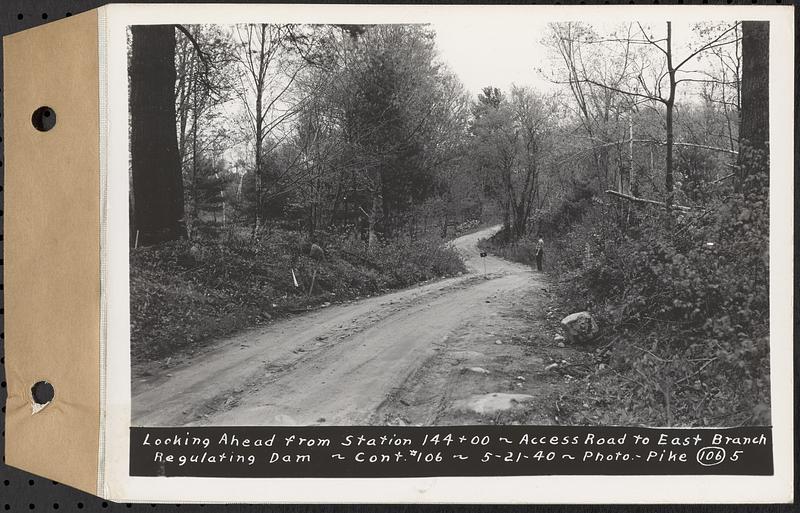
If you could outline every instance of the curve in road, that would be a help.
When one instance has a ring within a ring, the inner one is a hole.
[[[434,355],[442,341],[463,330],[475,314],[503,306],[493,299],[541,284],[530,268],[492,256],[485,257],[486,273],[477,248],[478,241],[495,233],[499,227],[493,227],[457,238],[452,243],[464,256],[469,274],[347,304],[337,305],[239,334],[221,341],[213,349],[182,364],[167,375],[133,383],[132,418],[134,425],[150,426],[221,425],[354,425],[379,424],[384,421],[376,413],[389,396]]]

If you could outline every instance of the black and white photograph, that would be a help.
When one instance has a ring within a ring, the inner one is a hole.
[[[596,426],[711,427],[770,426],[770,240],[769,21],[624,19],[616,21],[525,19],[505,23],[289,24],[278,23],[133,25],[128,26],[130,350],[132,426]]]

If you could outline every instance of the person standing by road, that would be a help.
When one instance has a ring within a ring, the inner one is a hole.
[[[544,248],[543,250],[544,243],[542,238],[539,238],[536,246],[535,253],[536,265],[538,271],[542,271],[542,267]]]

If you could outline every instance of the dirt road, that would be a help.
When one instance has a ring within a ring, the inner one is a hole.
[[[494,233],[495,227],[456,239],[453,243],[463,254],[471,273],[376,297],[326,308],[232,336],[160,376],[152,376],[133,382],[133,424],[151,426],[210,425],[363,425],[370,424],[419,425],[527,421],[547,423],[551,413],[534,406],[561,381],[544,370],[553,357],[545,358],[536,345],[552,345],[552,333],[547,333],[543,307],[547,295],[543,276],[527,267],[490,256],[480,259],[477,241]]]

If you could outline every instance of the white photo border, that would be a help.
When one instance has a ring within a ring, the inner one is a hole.
[[[107,210],[103,228],[105,247],[101,248],[106,287],[103,305],[107,325],[101,332],[101,350],[105,356],[102,441],[99,482],[101,496],[120,501],[207,503],[220,502],[333,503],[779,503],[793,500],[793,299],[794,57],[794,13],[791,6],[735,6],[617,5],[533,6],[441,5],[121,4],[101,7],[101,69],[106,69],[107,105],[107,153],[101,156],[107,173],[106,186]],[[770,22],[770,137],[771,141],[770,212],[770,350],[774,476],[550,476],[405,478],[239,478],[129,477],[129,429],[131,425],[131,380],[129,307],[128,174],[128,88],[126,30],[129,25],[167,24],[304,23],[344,23],[348,24],[454,22],[500,17],[515,19],[527,16],[555,21],[569,20],[618,21],[766,20]]]

